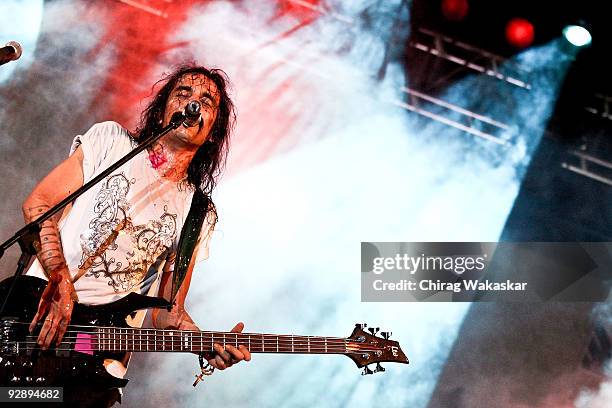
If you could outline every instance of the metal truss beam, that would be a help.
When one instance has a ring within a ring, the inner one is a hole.
[[[507,140],[502,137],[501,132],[511,130],[510,126],[494,120],[486,116],[473,112],[450,103],[407,87],[402,87],[401,90],[408,95],[408,101],[393,100],[392,103],[397,106],[416,113],[436,121],[505,147],[509,144]],[[449,111],[458,113],[461,121],[450,119],[430,109],[431,104]],[[488,133],[481,130],[483,124],[487,125],[493,130],[497,130],[500,134]]]
[[[505,58],[456,40],[452,38],[425,28],[419,28],[417,32],[409,42],[410,46],[419,50],[462,66],[466,69],[472,70],[495,78],[506,82],[512,85],[526,89],[531,89],[531,85],[521,77],[529,77],[528,72],[516,66],[508,66],[512,64]]]
[[[569,153],[578,159],[578,165],[571,164],[567,162],[563,162],[561,166],[566,169],[573,172],[610,186],[612,186],[612,162],[598,158],[584,151],[572,150]]]

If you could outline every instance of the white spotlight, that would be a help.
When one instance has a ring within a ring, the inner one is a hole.
[[[567,25],[563,30],[563,34],[567,41],[571,44],[577,47],[581,47],[586,46],[590,44],[592,39],[591,35],[587,29],[581,26],[575,25]]]

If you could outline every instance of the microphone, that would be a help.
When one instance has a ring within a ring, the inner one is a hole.
[[[183,113],[185,118],[182,123],[184,127],[191,127],[199,125],[202,120],[201,113],[201,104],[196,100],[192,100],[186,106]]]
[[[9,41],[5,46],[0,48],[0,66],[11,61],[16,60],[20,58],[22,54],[22,47],[18,42],[14,41]]]

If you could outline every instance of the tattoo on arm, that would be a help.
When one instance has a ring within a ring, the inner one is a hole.
[[[66,262],[63,253],[57,221],[52,218],[43,222],[39,236],[40,238],[40,247],[38,251],[37,256],[47,275],[50,276],[57,270],[66,266]],[[47,204],[41,204],[24,208],[24,218],[27,223],[34,221],[50,208]]]

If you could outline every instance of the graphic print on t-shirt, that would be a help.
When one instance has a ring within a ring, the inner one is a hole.
[[[158,220],[152,219],[142,225],[134,225],[130,216],[130,203],[126,198],[135,180],[130,180],[122,173],[108,176],[96,196],[94,209],[95,217],[90,221],[88,229],[81,234],[80,239],[82,254],[79,269],[86,271],[85,276],[100,279],[108,279],[108,284],[115,292],[128,291],[139,284],[146,274],[149,268],[162,253],[172,246],[176,235],[177,226],[176,221],[177,215],[168,213],[168,208],[164,205],[164,212]]]

